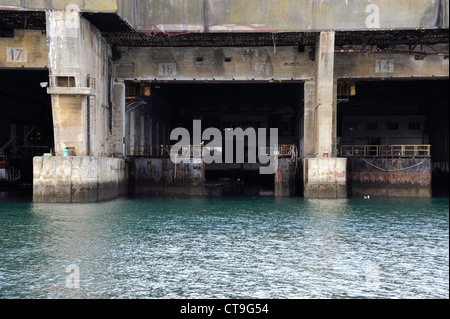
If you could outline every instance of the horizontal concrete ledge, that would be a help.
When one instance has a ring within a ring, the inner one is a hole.
[[[126,194],[128,190],[128,175],[125,160],[121,159],[100,157],[35,157],[33,160],[33,202],[60,203],[97,202],[102,201],[112,200]]]
[[[305,198],[347,198],[347,187],[346,176],[347,158],[309,158],[303,160],[304,186],[304,194]]]
[[[94,89],[90,88],[79,88],[59,87],[52,87],[47,89],[47,93],[51,95],[79,95],[92,96],[96,95],[96,91]]]

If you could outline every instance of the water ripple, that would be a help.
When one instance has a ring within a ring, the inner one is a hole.
[[[5,298],[361,298],[449,298],[449,199],[378,200],[364,201],[356,199],[340,200],[323,200],[256,198],[235,198],[123,200],[108,203],[71,205],[35,204],[24,202],[0,203],[0,243],[2,250],[0,261],[0,297]],[[80,288],[72,289],[67,287],[67,266],[74,264],[79,267]]]

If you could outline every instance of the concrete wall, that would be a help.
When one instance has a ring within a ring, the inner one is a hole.
[[[353,197],[372,196],[395,197],[431,197],[432,193],[431,180],[431,158],[396,158],[386,159],[376,158],[372,159],[368,158],[363,159],[359,158],[348,158],[347,181],[349,185],[349,192]]]
[[[191,0],[154,0],[150,1],[136,0],[99,0],[95,1],[79,0],[0,0],[0,7],[12,10],[61,10],[77,6],[82,12],[94,12],[117,13],[140,31],[158,30],[168,32],[198,31],[221,32],[258,32],[262,31],[279,32],[322,30],[355,30],[425,28],[448,27],[449,23],[448,12],[449,4],[448,0],[423,0],[419,1],[407,0],[348,0],[344,1],[322,0],[286,0],[282,1],[260,0]]]
[[[141,195],[162,194],[199,195],[204,195],[205,175],[205,163],[201,160],[194,160],[192,159],[188,162],[175,165],[170,159],[146,158],[136,158],[131,160],[130,173],[130,193]]]
[[[347,159],[343,158],[312,158],[308,159],[304,159],[303,164],[304,196],[307,198],[346,198],[347,194],[346,173]]]
[[[33,198],[34,202],[54,202],[65,203],[94,202],[111,200],[128,193],[128,175],[125,160],[111,158],[89,157],[35,157],[33,161]]]
[[[80,96],[72,96],[54,95],[52,98],[52,103],[53,123],[55,139],[55,151],[58,156],[63,155],[64,150],[69,147],[74,148],[77,156],[85,156],[87,147],[87,132],[86,128],[87,124],[86,109],[84,98]]]
[[[14,30],[14,38],[6,38],[0,37],[0,68],[47,68],[48,64],[48,53],[46,37],[40,30]]]

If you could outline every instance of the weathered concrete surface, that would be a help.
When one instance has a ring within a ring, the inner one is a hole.
[[[37,10],[41,11],[52,10],[61,10],[68,9],[73,10],[75,7],[84,12],[108,12],[113,13],[117,12],[117,0],[98,0],[94,1],[80,0],[0,0],[0,9],[11,10]]]
[[[74,148],[76,156],[86,156],[87,152],[87,132],[86,127],[87,123],[86,112],[86,105],[83,97],[77,96],[66,96],[54,95],[52,98],[52,104],[53,122],[55,138],[55,151],[57,155],[63,155],[63,151],[68,148]]]
[[[290,197],[295,195],[295,163],[292,163],[291,158],[278,158],[278,167],[275,173],[274,188],[274,193],[275,197]]]
[[[282,32],[322,30],[361,30],[384,29],[407,29],[448,27],[449,23],[448,13],[449,5],[448,0],[423,0],[419,1],[407,0],[348,0],[344,1],[322,0],[285,0],[281,1],[259,0],[173,0],[102,0],[93,1],[79,0],[0,0],[0,9],[15,10],[62,10],[75,7],[83,12],[93,12],[116,13],[126,20],[139,31],[150,31],[157,30],[167,32],[201,31],[205,32],[259,32],[263,31]]]
[[[336,77],[344,79],[353,78],[353,79],[362,78],[413,78],[411,77],[422,78],[430,77],[437,78],[441,77],[445,78],[449,76],[449,60],[444,58],[443,54],[439,55],[431,53],[421,60],[417,60],[414,54],[398,53],[336,53],[335,61],[335,69]],[[443,48],[449,44],[432,46],[438,52],[448,52],[448,49]]]
[[[124,160],[112,158],[94,157],[35,157],[33,161],[33,202],[66,203],[93,202],[112,200],[128,193],[128,177],[126,164]]]
[[[133,158],[130,164],[130,191],[132,194],[143,195],[161,194],[196,195],[203,195],[205,191],[205,163],[201,160],[196,160],[192,159],[186,163],[175,164],[169,159],[147,158]]]
[[[50,75],[52,79],[72,77],[75,82],[52,95],[52,103],[54,120],[55,144],[55,151],[58,156],[62,156],[65,148],[74,146],[77,157],[90,155],[104,157],[114,154],[113,145],[111,118],[112,114],[111,91],[111,79],[112,67],[110,63],[111,49],[107,42],[95,27],[76,12],[70,13],[59,11],[48,11],[47,16],[47,31]],[[91,96],[83,96],[80,92],[76,93],[72,92],[72,88],[78,89],[89,88],[88,92],[93,92]],[[57,81],[50,81],[49,93],[54,93],[52,87],[59,86]]]
[[[215,32],[236,32],[240,31],[255,32],[265,31],[276,32],[306,31],[317,30],[356,30],[425,28],[448,27],[448,0],[430,0],[415,1],[409,0],[348,0],[344,1],[326,0],[285,0],[281,1],[259,0],[176,0],[157,0],[149,1],[133,0],[119,0],[119,11],[121,15],[140,31],[158,30],[168,32],[200,31]]]
[[[0,68],[47,68],[48,64],[48,54],[46,38],[45,34],[38,30],[14,30],[14,38],[6,38],[0,37]]]
[[[295,47],[261,47],[242,48],[238,47],[202,48],[184,47],[160,48],[130,48],[120,47],[121,58],[115,62],[114,78],[128,80],[144,80],[209,81],[310,81],[316,78],[316,61],[312,61],[309,56],[310,49],[300,53]],[[424,77],[445,78],[449,76],[449,60],[442,55],[437,55],[436,52],[448,52],[444,45],[434,45],[426,50],[430,53],[422,60],[416,60],[414,54],[410,54],[370,52],[365,53],[351,52],[345,53],[339,52],[335,53],[334,64],[334,79],[363,78],[401,78]],[[398,49],[408,51],[407,46]],[[201,62],[197,62],[196,58],[202,58]]]
[[[325,153],[332,157],[333,132],[335,117],[333,113],[336,107],[334,78],[335,32],[331,31],[327,32],[321,32],[316,48],[316,80],[315,97],[316,105],[315,114],[316,118],[315,131],[315,149],[316,157],[322,157]]]
[[[431,158],[392,158],[388,159],[374,158],[348,158],[347,177],[349,188],[349,193],[353,196],[364,196],[401,197],[432,197],[431,175],[432,176]]]
[[[134,48],[130,50],[121,47],[122,58],[116,62],[116,68],[114,76],[121,79],[132,80],[136,79],[147,80],[157,79],[162,80],[175,80],[179,81],[204,80],[216,81],[225,80],[234,81],[271,80],[312,79],[314,72],[314,62],[310,60],[307,53],[297,53],[294,47],[278,47],[276,53],[273,47],[225,48],[198,48],[186,47],[184,48]],[[197,58],[202,58],[201,62],[197,62]],[[225,58],[231,58],[228,62]]]
[[[112,115],[113,117],[112,122],[113,126],[111,144],[112,142],[113,152],[116,157],[121,157],[125,156],[125,145],[124,141],[125,135],[125,128],[126,108],[125,104],[126,96],[125,84],[122,82],[115,82],[112,87],[112,108],[113,106]]]
[[[303,160],[304,198],[347,198],[346,168],[347,164],[347,159],[343,158],[308,158]]]

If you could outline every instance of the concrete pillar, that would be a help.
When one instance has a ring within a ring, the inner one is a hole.
[[[145,113],[143,112],[141,112],[140,117],[140,151],[139,149],[140,155],[144,155],[145,151]]]
[[[277,197],[290,197],[295,195],[295,163],[292,163],[291,158],[278,158],[278,167],[275,173],[274,194]]]
[[[346,168],[347,166],[347,158],[310,158],[303,160],[304,184],[304,194],[305,198],[347,198]]]
[[[316,116],[315,112],[316,108],[316,81],[312,80],[310,81],[306,81],[304,85],[304,134],[304,157],[307,158],[315,157],[315,142],[316,120]]]
[[[125,143],[124,143],[126,123],[125,120],[125,107],[126,99],[125,84],[122,82],[118,82],[113,84],[112,90],[113,118],[113,146],[114,156],[122,159],[125,155]]]
[[[47,92],[52,95],[52,108],[54,127],[56,157],[35,157],[33,163],[33,194],[35,202],[91,202],[114,199],[127,192],[127,165],[125,160],[111,157],[116,152],[123,126],[112,128],[120,131],[115,134],[106,129],[109,115],[102,106],[108,104],[111,96],[109,67],[111,56],[111,48],[98,29],[77,12],[61,11],[46,11],[47,39],[49,50],[49,63],[50,83]],[[116,122],[123,122],[125,97],[124,88],[114,85],[117,94],[112,96],[115,104]],[[63,156],[64,149],[75,148],[75,156]]]
[[[337,157],[337,106],[337,82],[336,78],[333,82],[333,103],[332,108],[333,106],[332,125],[332,154],[329,154],[333,157]]]
[[[136,144],[135,140],[136,130],[136,114],[135,110],[134,110],[130,112],[129,117],[130,128],[129,135],[130,141],[129,145],[130,149],[130,154],[128,155],[136,155]]]
[[[315,152],[318,157],[322,157],[326,152],[332,157],[333,129],[333,106],[335,94],[334,91],[334,71],[335,31],[327,31],[325,32],[321,32],[316,47],[316,101]]]
[[[305,104],[304,113],[305,129],[304,133],[305,143],[305,156],[303,164],[304,197],[309,198],[347,198],[346,170],[347,162],[346,158],[336,158],[335,146],[337,134],[337,82],[334,78],[335,31],[327,31],[320,34],[316,47],[316,81],[305,81]]]

